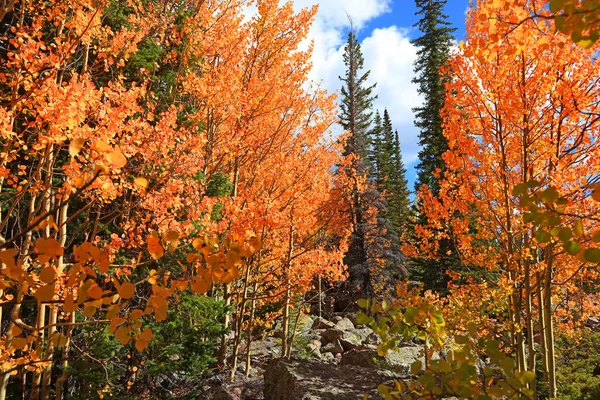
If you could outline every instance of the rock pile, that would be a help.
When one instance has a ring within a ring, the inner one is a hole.
[[[367,326],[357,324],[352,316],[336,315],[329,320],[317,317],[312,324],[311,329],[300,333],[299,337],[304,339],[308,342],[307,349],[311,357],[326,362],[338,363],[342,365],[352,365],[371,368],[379,367],[403,374],[408,373],[411,364],[418,359],[423,360],[420,354],[423,347],[414,343],[409,343],[395,351],[391,350],[384,356],[379,356],[376,349],[380,341],[379,337]]]
[[[355,316],[350,313],[336,313],[329,320],[305,315],[298,325],[292,360],[280,359],[280,329],[275,328],[274,336],[252,343],[251,354],[253,365],[251,376],[245,379],[242,373],[233,383],[214,378],[206,383],[197,397],[212,400],[342,400],[363,399],[366,393],[370,399],[382,398],[378,395],[377,388],[380,384],[393,385],[393,380],[407,378],[412,363],[418,359],[423,361],[420,353],[423,347],[415,343],[409,343],[395,351],[389,351],[384,357],[377,355],[377,346],[380,342],[379,338],[369,327],[356,323]]]

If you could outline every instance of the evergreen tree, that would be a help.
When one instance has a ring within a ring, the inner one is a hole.
[[[408,187],[408,182],[406,176],[406,169],[403,162],[401,152],[398,131],[394,131],[393,154],[391,161],[393,168],[391,178],[393,185],[393,193],[390,202],[390,207],[394,212],[395,219],[392,219],[392,226],[399,234],[403,234],[407,228],[410,216],[410,191]]]
[[[443,174],[445,167],[442,155],[449,147],[443,132],[441,111],[444,105],[446,92],[444,83],[449,77],[441,73],[440,69],[447,61],[455,29],[451,28],[443,9],[447,0],[415,0],[418,9],[417,14],[422,17],[416,25],[423,35],[411,42],[418,48],[414,70],[416,75],[412,82],[418,84],[418,91],[424,98],[423,105],[414,109],[416,126],[420,129],[419,137],[420,151],[415,186],[417,190],[425,183],[436,197],[439,192],[439,179]],[[445,271],[456,267],[459,263],[451,237],[441,243],[438,252],[434,258],[420,258],[412,260],[411,273],[414,278],[423,282],[426,290],[444,291],[449,281]],[[420,214],[417,219],[417,223],[426,223]]]
[[[352,29],[349,34],[343,57],[346,68],[346,76],[338,78],[343,82],[341,91],[340,114],[340,124],[350,135],[347,140],[344,155],[349,156],[356,156],[346,171],[353,185],[352,190],[351,208],[353,227],[353,232],[350,238],[349,248],[344,260],[348,268],[350,285],[358,287],[363,296],[373,297],[374,293],[371,270],[371,259],[375,255],[368,237],[374,230],[366,215],[367,208],[374,203],[372,190],[367,191],[359,189],[359,181],[367,176],[367,172],[373,166],[370,162],[371,146],[369,133],[373,115],[372,108],[372,102],[377,97],[373,95],[374,85],[367,85],[369,71],[363,73],[364,61],[360,46]]]
[[[449,147],[442,131],[442,119],[440,112],[444,106],[445,92],[444,82],[448,78],[440,73],[440,68],[446,63],[453,40],[452,34],[456,29],[449,26],[448,17],[442,12],[447,0],[415,0],[418,10],[416,14],[421,16],[420,21],[415,25],[424,34],[411,42],[417,47],[417,60],[414,67],[415,77],[412,82],[418,84],[418,91],[424,98],[423,106],[414,108],[415,116],[415,125],[420,129],[419,142],[421,148],[417,170],[416,190],[425,183],[436,196],[439,190],[438,180],[434,175],[436,170],[444,170],[444,163],[441,156]]]
[[[338,77],[343,83],[341,90],[340,115],[340,125],[351,134],[346,144],[345,155],[354,154],[361,158],[362,173],[371,166],[369,162],[370,144],[369,132],[373,119],[372,103],[376,96],[372,94],[376,84],[367,85],[370,70],[363,73],[364,61],[360,45],[352,29],[349,34],[343,57],[344,63],[347,69],[345,77]]]

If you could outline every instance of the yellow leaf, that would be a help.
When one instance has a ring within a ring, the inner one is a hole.
[[[587,39],[589,40],[582,40],[578,42],[579,46],[585,49],[592,47],[595,42],[591,40]]]
[[[139,338],[146,341],[150,341],[152,337],[152,331],[149,327],[142,332],[140,334]]]
[[[70,156],[74,157],[75,156],[80,152],[83,146],[85,140],[82,138],[78,138],[71,140],[71,141],[69,145],[69,152]]]
[[[126,283],[121,284],[118,290],[119,295],[123,298],[126,299],[133,297],[135,294],[135,287],[132,283],[128,282],[124,282]]]
[[[144,314],[143,310],[139,309],[134,309],[130,314],[130,319],[134,320],[138,319],[144,315]]]
[[[147,188],[148,184],[148,182],[146,178],[140,177],[138,177],[134,179],[134,183],[138,186],[142,187],[143,188]]]
[[[199,254],[191,253],[186,256],[186,262],[191,263],[197,260],[198,259],[200,259],[200,255]]]
[[[47,284],[52,283],[54,280],[56,275],[55,271],[53,267],[48,266],[41,269],[39,277],[41,281]]]
[[[60,348],[65,346],[68,340],[67,336],[64,335],[58,332],[56,332],[52,337],[52,343],[53,343],[55,347]]]
[[[581,219],[577,219],[575,222],[573,232],[576,237],[580,237],[583,236],[584,232],[582,220]]]
[[[123,167],[127,164],[127,160],[125,156],[119,151],[114,151],[106,155],[106,157],[107,161],[114,167],[118,168]]]
[[[164,250],[158,239],[152,236],[151,235],[148,239],[148,250],[153,259],[157,260],[161,258],[164,254]]]
[[[111,319],[115,317],[118,313],[120,311],[120,307],[118,304],[114,304],[110,306],[109,305],[108,310],[105,316],[106,319]]]
[[[107,143],[101,140],[100,140],[96,142],[94,147],[98,152],[103,153],[107,152],[112,149],[111,148]]]
[[[600,202],[600,189],[597,184],[594,188],[594,189],[592,192],[592,197],[595,201]]]
[[[148,345],[148,342],[141,340],[136,340],[135,345],[136,350],[140,351],[140,352],[146,349]]]
[[[64,252],[64,248],[60,244],[58,241],[52,238],[39,238],[36,242],[35,248],[38,254],[37,258],[40,263],[44,263],[48,262],[51,258],[55,257],[62,256]]]
[[[92,317],[96,314],[97,308],[94,306],[90,305],[86,305],[84,308],[84,315],[88,317]]]
[[[170,231],[166,236],[166,241],[172,242],[178,240],[180,236],[178,232],[174,231]]]
[[[201,251],[204,246],[205,246],[204,240],[200,238],[197,238],[192,241],[192,245],[196,250]]]

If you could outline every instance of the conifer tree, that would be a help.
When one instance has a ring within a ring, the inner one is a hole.
[[[448,58],[455,28],[450,27],[447,16],[442,12],[447,0],[415,0],[418,9],[417,14],[422,17],[415,26],[422,32],[422,36],[411,41],[417,48],[417,59],[414,66],[415,77],[412,82],[418,84],[418,91],[424,98],[423,105],[413,109],[415,116],[415,125],[420,129],[419,138],[420,150],[415,187],[416,191],[423,185],[427,185],[434,197],[439,194],[439,180],[443,175],[445,167],[442,155],[449,147],[443,132],[441,111],[444,106],[445,96],[445,81],[449,78],[440,72],[440,68],[445,64]],[[423,282],[426,289],[441,291],[445,290],[448,280],[445,271],[455,266],[458,261],[451,238],[442,242],[435,257],[428,259],[414,259],[411,270],[413,277]],[[420,212],[416,223],[423,224],[427,222]]]
[[[367,170],[371,170],[370,155],[371,146],[369,134],[373,116],[372,103],[376,97],[373,93],[374,85],[367,85],[369,71],[363,73],[364,61],[359,42],[352,28],[348,38],[343,57],[346,68],[345,77],[338,78],[343,82],[341,90],[340,115],[340,125],[350,134],[346,143],[344,155],[352,157],[352,162],[346,171],[352,183],[351,204],[353,231],[350,240],[349,248],[344,260],[348,268],[350,285],[358,287],[362,295],[372,297],[374,293],[370,262],[370,258],[375,255],[367,236],[373,230],[366,216],[366,209],[369,204],[373,204],[373,199],[365,199],[376,194],[360,189],[359,181],[367,176]]]
[[[393,210],[394,218],[391,220],[393,228],[397,231],[399,235],[403,234],[407,228],[410,216],[410,201],[409,197],[410,193],[406,176],[406,170],[402,158],[398,131],[394,132],[393,150],[391,164],[393,167],[390,179],[393,183],[393,193],[389,201],[390,205],[389,208]]]
[[[421,16],[420,21],[414,26],[419,28],[423,35],[411,41],[417,48],[417,59],[414,66],[415,77],[412,82],[418,85],[418,92],[425,98],[422,106],[414,108],[415,116],[415,125],[420,129],[419,140],[421,148],[417,170],[416,190],[425,183],[436,196],[439,190],[438,180],[435,176],[436,170],[444,171],[444,163],[441,156],[449,147],[442,131],[442,119],[440,112],[444,105],[445,91],[444,82],[447,78],[440,73],[440,68],[446,63],[453,40],[452,34],[456,29],[449,26],[448,17],[442,12],[447,0],[415,0],[418,10],[416,14]]]

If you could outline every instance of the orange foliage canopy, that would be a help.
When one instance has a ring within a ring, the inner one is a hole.
[[[589,313],[597,312],[600,299],[596,294],[584,292],[584,286],[598,279],[597,267],[566,254],[562,247],[538,233],[533,221],[526,218],[513,187],[522,182],[537,181],[540,188],[557,187],[569,198],[560,224],[575,226],[586,218],[578,231],[582,243],[589,243],[589,234],[597,229],[595,219],[600,211],[596,202],[591,199],[589,189],[596,181],[599,170],[600,144],[597,140],[600,128],[600,107],[598,103],[600,71],[593,52],[575,44],[568,37],[555,33],[546,19],[530,19],[506,32],[495,48],[487,46],[488,41],[498,39],[496,30],[489,28],[489,15],[499,21],[521,20],[526,9],[511,9],[500,5],[495,1],[483,1],[469,11],[466,40],[451,59],[448,68],[454,77],[449,83],[444,114],[445,122],[444,131],[451,149],[444,156],[448,171],[443,179],[439,198],[433,198],[425,187],[419,193],[430,225],[417,227],[425,255],[437,246],[441,225],[454,235],[458,251],[468,270],[454,274],[455,280],[471,284],[455,286],[449,300],[454,309],[454,321],[464,327],[468,320],[487,320],[489,329],[505,322],[507,331],[526,324],[518,316],[538,312],[531,296],[549,284],[557,322],[564,328],[579,327]],[[510,305],[511,321],[490,320],[489,315],[498,315],[504,305]]]
[[[341,162],[341,148],[327,133],[335,120],[334,98],[307,81],[311,48],[303,52],[298,46],[305,39],[316,9],[294,12],[291,3],[257,0],[257,15],[244,20],[245,1],[209,2],[192,0],[157,2],[128,0],[119,4],[127,9],[122,21],[110,21],[109,1],[53,0],[13,10],[13,1],[3,13],[12,15],[10,34],[0,40],[9,48],[0,64],[0,185],[3,201],[0,229],[3,239],[0,252],[3,317],[11,321],[0,342],[0,355],[5,373],[15,373],[20,364],[37,373],[53,362],[52,345],[44,346],[49,337],[57,347],[67,346],[77,313],[84,313],[83,323],[110,323],[110,330],[124,344],[133,341],[139,350],[145,348],[152,334],[142,326],[141,317],[149,314],[162,321],[175,292],[188,288],[203,294],[216,282],[230,284],[240,277],[264,287],[266,297],[277,298],[283,286],[303,294],[316,274],[336,278],[342,277],[341,255],[345,247],[346,224],[341,210],[343,191],[331,168]],[[207,186],[215,176],[225,176],[231,185],[231,192],[219,197],[206,195]],[[38,302],[37,316],[21,319],[21,303],[31,301]],[[160,55],[145,65],[141,50],[150,46]],[[174,258],[181,267],[177,275],[168,271]],[[180,6],[190,11],[181,19]],[[173,253],[169,262],[164,261],[166,253]]]

